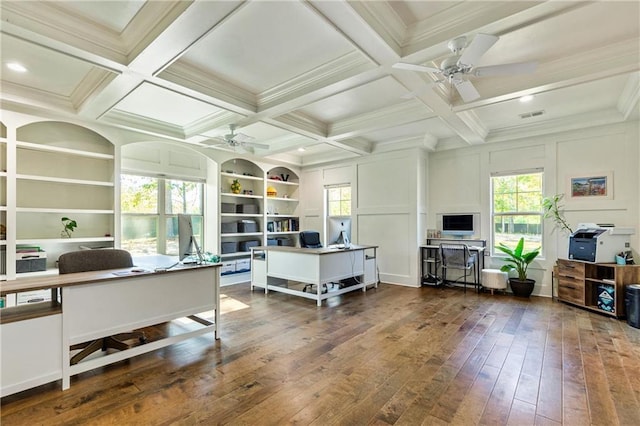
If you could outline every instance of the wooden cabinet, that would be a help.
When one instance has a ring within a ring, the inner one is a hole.
[[[558,269],[558,299],[596,312],[615,317],[626,317],[624,302],[625,285],[636,283],[640,282],[640,265],[623,265],[587,262],[574,260],[558,259],[557,263]]]

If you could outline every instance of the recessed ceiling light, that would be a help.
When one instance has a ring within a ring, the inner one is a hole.
[[[19,63],[15,62],[9,62],[11,63],[7,63],[7,67],[12,70],[14,71],[23,73],[27,71],[27,70],[24,66]]]
[[[305,150],[305,148],[303,147],[299,147],[298,150],[300,152],[304,152]]]
[[[533,98],[533,96],[531,95],[526,95],[519,98],[519,101],[523,103],[530,102]]]

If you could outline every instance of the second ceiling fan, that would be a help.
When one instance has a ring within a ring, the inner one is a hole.
[[[472,83],[465,77],[470,75],[475,77],[523,74],[534,72],[537,66],[537,62],[514,63],[480,67],[474,67],[482,55],[498,41],[498,36],[483,34],[477,34],[467,46],[467,38],[463,36],[454,39],[448,42],[448,47],[453,55],[442,61],[439,68],[425,66],[399,62],[393,65],[393,68],[422,72],[428,72],[442,75],[443,79],[437,82],[448,82],[456,89],[465,103],[478,99],[480,95]]]
[[[218,141],[213,143],[207,142],[202,142],[202,144],[208,147],[219,148],[236,151],[238,148],[242,148],[246,149],[250,148],[269,149],[269,145],[254,142],[250,142],[255,138],[241,133],[236,133],[237,125],[233,124],[229,124],[230,133],[226,134],[223,136],[216,138]]]

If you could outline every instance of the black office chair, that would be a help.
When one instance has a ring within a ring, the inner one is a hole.
[[[321,248],[323,247],[320,240],[320,236],[319,232],[315,231],[301,231],[299,235],[300,239],[300,246],[303,248]]]
[[[471,254],[467,245],[465,244],[458,244],[442,243],[439,245],[442,273],[443,284],[447,282],[447,270],[449,269],[464,270],[464,291],[466,294],[467,278],[467,273],[472,271],[474,280],[473,284],[477,288],[479,284],[477,278],[477,264],[475,254]]]
[[[134,266],[130,253],[128,251],[119,249],[96,249],[92,250],[83,250],[65,253],[60,256],[58,260],[58,268],[60,274],[127,268]],[[129,332],[106,337],[91,342],[87,342],[71,346],[71,350],[83,349],[73,356],[70,361],[73,366],[92,353],[98,350],[106,351],[110,347],[121,351],[132,347],[124,341],[134,339],[138,339],[140,343],[144,343],[146,338],[143,332]]]
[[[319,232],[315,231],[301,231],[299,235],[301,248],[322,248],[323,246],[320,240],[320,236]],[[303,288],[303,292],[307,292],[307,289],[311,290],[313,288],[313,284],[306,284]],[[324,292],[328,291],[326,284],[323,284],[323,290]]]

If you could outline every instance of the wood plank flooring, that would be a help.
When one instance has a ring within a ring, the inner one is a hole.
[[[196,424],[273,425],[293,424],[310,425],[530,425],[640,425],[640,331],[621,321],[542,298],[524,300],[505,295],[478,294],[450,288],[410,288],[382,284],[376,289],[333,297],[318,309],[314,302],[282,294],[251,292],[247,283],[224,288],[221,340],[214,342],[212,336],[202,336],[171,347],[73,377],[71,389],[63,392],[57,382],[2,399],[1,425],[192,425]],[[164,333],[167,328],[159,327],[151,332]]]

